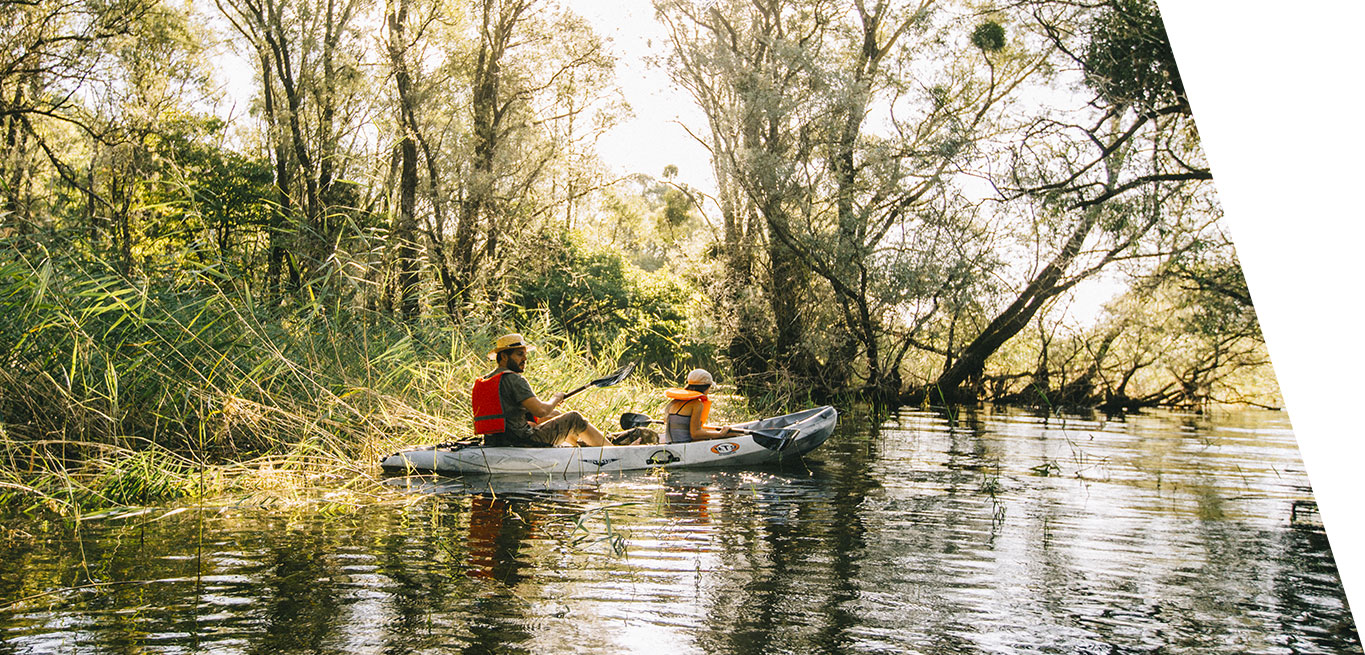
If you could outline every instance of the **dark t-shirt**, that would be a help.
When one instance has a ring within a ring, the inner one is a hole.
[[[531,432],[530,420],[532,416],[521,404],[525,399],[536,397],[529,384],[523,376],[508,370],[499,380],[499,396],[504,415],[505,432],[507,436],[518,439],[527,438]]]

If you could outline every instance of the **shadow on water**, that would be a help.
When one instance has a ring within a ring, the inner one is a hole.
[[[776,469],[644,472],[576,477],[392,478],[390,499],[341,513],[241,508],[155,512],[86,522],[80,529],[7,518],[0,554],[0,655],[84,652],[343,653],[677,652],[682,653],[1361,653],[1358,638],[1287,422],[1279,413],[1242,413],[1212,418],[1158,413],[1114,417],[985,410],[904,410],[875,425],[847,419],[834,438],[797,465]]]

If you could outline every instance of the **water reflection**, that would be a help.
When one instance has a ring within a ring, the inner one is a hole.
[[[1287,421],[1279,414],[1252,412],[1209,418],[1158,414],[1113,419],[986,410],[975,412],[904,412],[877,426],[849,419],[832,440],[796,467],[768,470],[615,474],[583,477],[397,478],[389,480],[395,502],[337,515],[239,509],[154,513],[85,523],[79,531],[8,520],[0,561],[0,654],[94,652],[347,653],[594,652],[816,653],[1361,652],[1324,534],[1311,519],[1311,495]]]

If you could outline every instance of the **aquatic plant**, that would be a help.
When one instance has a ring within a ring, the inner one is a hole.
[[[86,505],[149,505],[166,503],[191,495],[195,486],[195,471],[192,465],[169,453],[156,450],[143,450],[110,460],[96,467],[98,471],[94,480],[84,486],[83,491],[93,497]]]
[[[570,546],[577,549],[587,549],[598,544],[607,544],[609,553],[617,557],[624,557],[628,550],[629,543],[627,534],[613,527],[610,513],[610,509],[636,503],[618,503],[606,506],[591,508],[577,514],[571,536]],[[590,527],[589,518],[595,514],[600,514],[602,521],[602,530],[600,536]]]

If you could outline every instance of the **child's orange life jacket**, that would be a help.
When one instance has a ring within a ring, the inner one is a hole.
[[[691,415],[669,413],[666,418],[665,434],[664,438],[666,443],[679,443],[692,441],[691,430]],[[677,388],[670,388],[664,392],[669,399],[683,401],[683,406],[695,400],[699,400],[701,404],[700,411],[700,424],[705,425],[708,419],[711,402],[707,396],[699,391]]]

